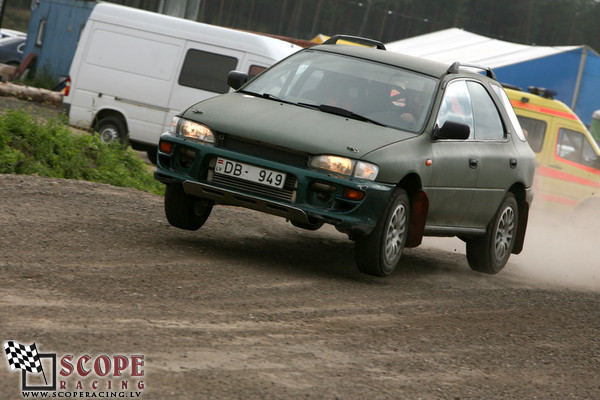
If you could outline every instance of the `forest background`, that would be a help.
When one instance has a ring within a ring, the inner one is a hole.
[[[455,27],[497,39],[524,44],[557,46],[586,44],[596,50],[600,49],[600,0],[361,0],[201,0],[197,21],[206,23],[263,33],[310,40],[319,33],[330,35],[340,33],[364,36],[380,40],[385,43],[448,28]],[[32,0],[6,0],[6,6],[2,27],[27,31]],[[109,2],[154,11],[158,10],[161,0],[109,0]]]

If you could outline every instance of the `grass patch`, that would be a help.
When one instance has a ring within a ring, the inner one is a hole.
[[[164,185],[155,180],[145,164],[132,150],[117,143],[108,145],[101,142],[98,135],[74,134],[65,122],[55,118],[51,118],[38,121],[31,117],[27,110],[9,110],[0,115],[0,173],[9,174],[32,174],[40,176],[91,181],[124,187],[130,187],[161,195],[164,195]]]

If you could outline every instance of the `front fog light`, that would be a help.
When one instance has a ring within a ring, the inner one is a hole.
[[[211,129],[204,125],[189,120],[185,120],[184,122],[180,124],[179,133],[183,136],[187,138],[208,143],[215,143],[215,137]]]

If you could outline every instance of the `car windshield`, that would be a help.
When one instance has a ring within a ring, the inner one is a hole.
[[[434,91],[437,83],[436,79],[389,65],[352,57],[312,50],[307,50],[298,53],[261,74],[244,87],[242,91],[271,99],[291,103],[377,124],[414,132],[421,131],[431,107]]]

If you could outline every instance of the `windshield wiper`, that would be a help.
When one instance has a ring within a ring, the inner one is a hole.
[[[375,124],[381,126],[388,126],[380,122],[369,118],[346,109],[334,106],[323,104],[316,106],[308,104],[300,104],[302,105],[311,106],[323,112],[329,113],[341,116],[358,120]]]
[[[245,90],[239,90],[238,92],[251,95],[254,96],[276,101],[288,104],[297,104],[280,98],[276,96],[269,93],[258,93]]]

